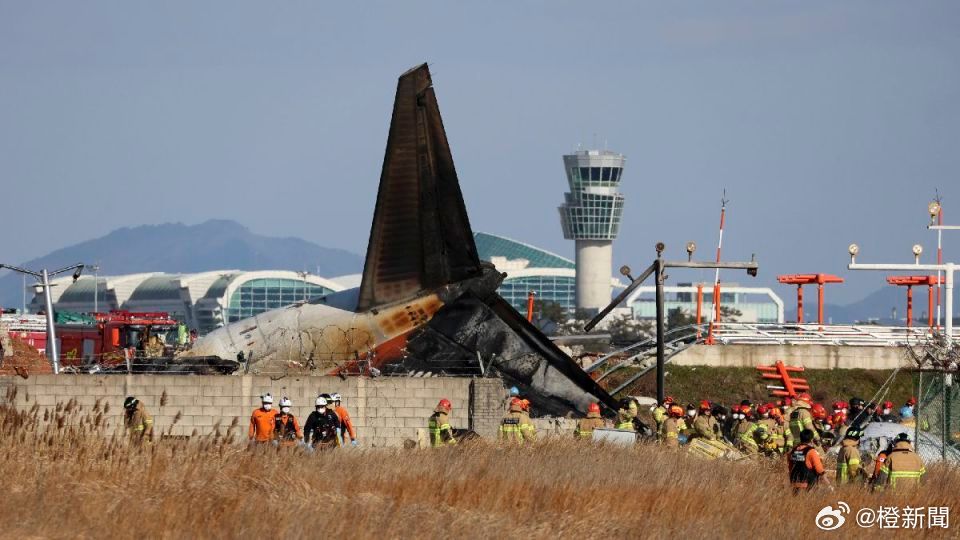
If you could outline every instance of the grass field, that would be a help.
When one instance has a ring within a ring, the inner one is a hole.
[[[625,449],[554,440],[523,448],[498,446],[482,442],[437,450],[347,449],[312,455],[296,451],[250,451],[229,440],[235,429],[225,428],[222,436],[188,441],[163,441],[138,448],[111,434],[119,421],[117,410],[83,410],[67,405],[58,412],[0,410],[0,474],[8,498],[0,508],[0,535],[6,538],[201,537],[228,538],[392,538],[401,537],[668,538],[781,538],[822,533],[813,524],[819,509],[842,499],[854,509],[884,505],[948,506],[960,512],[960,470],[931,466],[926,484],[917,493],[872,494],[857,488],[826,490],[797,497],[790,496],[781,462],[713,462],[648,445]],[[878,531],[857,528],[851,515],[840,537],[874,536]]]

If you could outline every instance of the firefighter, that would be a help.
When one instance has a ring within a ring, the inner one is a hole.
[[[715,429],[718,439],[722,438],[726,439],[728,434],[725,428],[729,418],[729,414],[726,408],[721,405],[714,405],[711,411],[712,415],[716,421]]]
[[[600,428],[604,428],[604,422],[600,414],[600,408],[598,403],[590,403],[588,407],[586,417],[579,420],[574,433],[575,438],[579,440],[588,440],[592,439],[594,429]]]
[[[666,396],[662,404],[660,404],[652,410],[652,414],[656,427],[657,432],[659,434],[662,423],[666,418],[669,407],[673,404],[674,400],[671,396]]]
[[[880,470],[885,462],[886,458],[893,449],[893,440],[890,440],[885,448],[877,453],[874,459],[872,473],[867,473],[867,480],[869,485],[874,489],[880,473]]]
[[[828,418],[826,409],[820,403],[812,403],[811,406],[810,411],[814,426],[816,432],[821,435],[821,437],[830,432],[830,427],[828,423]]]
[[[789,417],[789,429],[791,434],[790,438],[794,441],[799,440],[800,433],[805,430],[810,430],[814,435],[814,443],[819,444],[820,440],[820,436],[815,427],[811,410],[811,403],[812,399],[808,393],[803,393],[793,400],[793,409]]]
[[[449,416],[452,409],[452,403],[447,399],[443,397],[439,402],[434,412],[430,417],[428,421],[428,428],[430,436],[431,447],[439,447],[456,444],[457,441],[453,434],[453,430],[449,422]]]
[[[275,418],[277,411],[272,409],[273,401],[272,395],[268,393],[261,396],[261,407],[255,410],[251,416],[248,438],[251,443],[260,444],[268,443],[273,440],[273,431],[275,427]]]
[[[124,409],[125,426],[128,432],[129,437],[132,442],[139,443],[145,441],[152,442],[154,434],[153,427],[153,418],[146,410],[142,402],[133,396],[128,396],[123,403]]]
[[[742,451],[749,455],[755,455],[759,453],[761,448],[765,448],[770,438],[766,425],[754,420],[754,416],[750,415],[746,421],[741,425],[747,426],[741,433],[738,440]]]
[[[152,335],[148,338],[147,343],[144,347],[144,352],[146,357],[153,358],[163,357],[165,350],[164,344],[162,343],[157,335]]]
[[[694,423],[698,415],[698,407],[693,404],[688,404],[684,418],[685,429],[684,427],[681,434],[683,437],[682,443],[697,435],[694,427]]]
[[[893,409],[894,405],[893,402],[888,400],[884,402],[880,413],[878,417],[878,421],[882,422],[891,423],[898,423],[901,421],[900,417],[893,413]]]
[[[679,448],[679,435],[686,427],[683,419],[684,411],[682,407],[674,404],[670,406],[667,412],[667,417],[662,424],[659,438],[661,443],[670,448]]]
[[[747,405],[741,404],[739,418],[734,435],[736,443],[742,445],[744,441],[743,434],[754,429],[755,417],[750,405],[749,406],[749,401]]]
[[[349,439],[349,443],[353,446],[358,446],[358,441],[356,435],[356,431],[351,418],[346,408],[342,406],[342,396],[338,393],[334,393],[332,396],[334,411],[340,420],[341,426],[341,439],[345,445]]]
[[[761,405],[758,409],[760,416],[758,424],[764,427],[768,436],[763,442],[762,448],[765,455],[779,455],[784,452],[785,442],[782,420],[778,421],[774,414],[779,415],[779,410],[773,403]]]
[[[734,404],[731,408],[731,413],[729,417],[722,427],[723,434],[726,439],[733,444],[735,444],[739,422],[741,421],[740,406]]]
[[[316,449],[326,449],[335,448],[340,444],[337,434],[340,424],[340,420],[334,411],[330,409],[327,399],[321,396],[315,400],[315,411],[311,412],[304,426],[303,435],[304,443]]]
[[[859,444],[860,432],[855,429],[848,429],[845,434],[841,443],[841,447],[837,456],[837,469],[836,480],[838,485],[846,484],[855,482],[860,478],[861,466],[861,457],[859,449]]]
[[[621,429],[633,431],[635,430],[634,422],[633,421],[639,411],[635,400],[625,398],[620,401],[617,416],[617,420],[616,429]]]
[[[521,423],[521,427],[524,437],[525,442],[531,442],[536,440],[536,432],[535,427],[531,420],[530,413],[531,402],[526,398],[521,399],[522,416],[523,422]]]
[[[799,433],[800,444],[791,450],[788,462],[788,470],[789,478],[794,494],[813,489],[822,480],[825,484],[829,483],[825,475],[825,469],[820,456],[814,444],[815,434],[812,429],[806,428]]]
[[[720,429],[717,419],[713,416],[711,404],[705,400],[700,402],[699,407],[699,413],[693,423],[694,436],[710,440],[717,440]]]
[[[848,426],[855,426],[858,430],[862,431],[864,427],[870,420],[864,409],[865,401],[858,397],[852,397],[849,401],[850,408],[846,422]]]
[[[874,485],[874,489],[884,489],[888,486],[895,489],[918,488],[926,471],[923,462],[912,447],[907,433],[900,433],[894,440],[892,448],[881,466]]]
[[[503,441],[510,441],[522,444],[526,441],[531,441],[535,439],[535,429],[530,421],[529,416],[524,413],[522,401],[518,398],[511,399],[508,412],[502,420],[499,430],[499,439]]]
[[[280,447],[291,447],[296,446],[297,442],[303,437],[302,432],[295,416],[291,413],[292,403],[287,397],[282,397],[280,404],[280,413],[275,415],[275,424],[273,432],[274,439]]]

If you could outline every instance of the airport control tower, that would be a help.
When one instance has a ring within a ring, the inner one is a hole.
[[[624,155],[604,150],[585,150],[562,156],[570,190],[564,194],[565,201],[559,208],[564,237],[576,241],[576,307],[594,313],[605,307],[612,298],[612,242],[618,234],[623,209],[624,197],[618,190],[625,161]]]

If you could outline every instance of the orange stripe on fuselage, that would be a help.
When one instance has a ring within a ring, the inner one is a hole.
[[[419,298],[411,302],[380,310],[372,317],[375,326],[386,339],[375,346],[371,352],[363,352],[357,351],[357,358],[362,362],[370,361],[370,366],[378,369],[387,364],[393,363],[402,359],[409,335],[418,328],[430,321],[434,315],[444,304],[436,294]],[[355,359],[331,371],[330,375],[347,374],[356,374],[360,372],[359,362]]]

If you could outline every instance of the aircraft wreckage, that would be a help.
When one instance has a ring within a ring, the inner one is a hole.
[[[584,411],[591,400],[616,410],[616,401],[575,363],[496,292],[505,275],[479,259],[428,67],[425,63],[403,74],[399,79],[361,286],[267,312],[228,325],[203,337],[172,365],[195,363],[251,373],[321,373],[347,375],[400,367],[410,371],[449,372],[452,365],[474,370],[483,361],[511,384],[519,385],[549,412]]]

